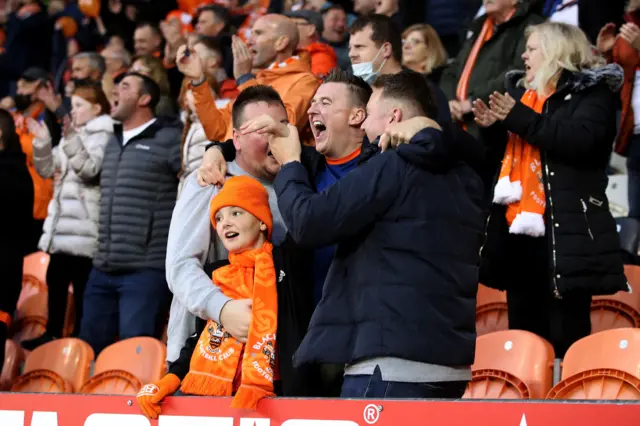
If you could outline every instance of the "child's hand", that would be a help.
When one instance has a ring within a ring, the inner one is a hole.
[[[180,380],[175,374],[167,374],[157,383],[144,385],[137,396],[137,400],[144,415],[151,419],[157,419],[161,412],[161,403],[164,398],[176,392],[180,386]]]

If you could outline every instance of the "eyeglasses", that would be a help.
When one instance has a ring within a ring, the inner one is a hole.
[[[426,44],[423,40],[415,39],[406,39],[402,40],[402,42],[403,45],[418,45],[422,44],[426,45]]]

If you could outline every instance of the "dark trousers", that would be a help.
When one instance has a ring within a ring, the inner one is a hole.
[[[24,258],[19,247],[16,251],[17,246],[8,241],[4,240],[0,242],[0,310],[13,318],[22,287],[22,279]],[[8,324],[4,322],[0,321],[0,371],[4,362],[6,340],[9,336]]]
[[[631,217],[640,219],[640,135],[634,135],[631,140],[628,153],[627,161],[628,183],[628,197],[629,209],[628,216]]]
[[[381,374],[380,367],[375,368],[373,375],[345,375],[340,398],[347,398],[386,399],[436,399],[440,398],[453,399],[458,399],[463,396],[468,382],[444,382],[416,383],[384,381]]]
[[[75,311],[75,319],[73,337],[77,336],[79,332],[83,308],[83,301],[86,284],[92,269],[92,259],[87,257],[76,256],[59,253],[50,254],[50,262],[47,270],[48,302],[48,314],[47,333],[54,337],[62,337],[66,310],[67,306],[68,287],[71,282],[73,288]]]
[[[24,256],[38,251],[38,244],[40,239],[42,235],[43,230],[44,220],[39,220],[33,219],[31,223],[31,227],[27,231],[25,237],[25,249]]]
[[[550,280],[547,239],[509,234],[505,250],[513,254],[510,261],[503,266],[509,270],[514,282],[507,292],[508,316],[509,328],[528,331],[536,334],[550,342],[553,346],[557,358],[563,358],[566,351],[573,343],[591,333],[590,310],[591,298],[589,294],[576,292],[563,294],[562,299],[555,298],[553,294],[553,285]]]
[[[80,330],[80,338],[89,343],[97,356],[101,350],[115,341],[118,336],[120,340],[135,337],[146,336],[161,338],[164,323],[167,317],[171,296],[165,277],[165,270],[146,269],[128,273],[118,274],[106,273],[94,268],[91,272],[85,292],[84,301],[84,308]]]

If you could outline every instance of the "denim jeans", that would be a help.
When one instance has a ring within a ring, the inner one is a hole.
[[[162,332],[162,326],[166,320],[171,297],[165,277],[165,271],[161,270],[147,269],[124,274],[112,274],[103,272],[94,268],[91,272],[84,295],[84,306],[80,329],[80,338],[91,345],[96,355],[107,346],[115,342],[117,336],[121,340],[134,337],[146,336],[161,338]]]
[[[436,399],[440,398],[453,399],[458,399],[462,397],[466,389],[468,382],[464,381],[416,383],[385,381],[382,378],[380,368],[376,366],[373,375],[345,375],[340,398],[394,399]]]

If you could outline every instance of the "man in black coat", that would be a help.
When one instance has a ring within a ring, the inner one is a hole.
[[[4,365],[5,342],[8,336],[8,332],[22,287],[23,257],[27,248],[25,242],[25,235],[31,228],[34,197],[34,187],[26,163],[26,157],[22,150],[12,115],[7,111],[0,109],[0,198],[4,206],[0,209],[0,269],[2,276],[0,287],[0,366]]]
[[[276,124],[268,130],[273,136],[270,143],[272,153],[283,165],[274,183],[282,216],[293,239],[300,244],[318,246],[339,243],[319,302],[307,334],[295,356],[295,365],[312,363],[347,364],[342,397],[393,398],[461,398],[470,378],[475,349],[475,311],[478,274],[478,254],[483,235],[481,206],[482,186],[476,173],[465,163],[459,160],[449,132],[441,132],[427,101],[432,95],[423,77],[413,72],[401,72],[376,79],[363,127],[370,139],[394,137],[406,131],[411,142],[389,152],[369,152],[369,160],[320,194],[315,192],[307,171],[300,163],[300,147],[296,130]],[[402,131],[386,133],[384,128],[400,122]]]

